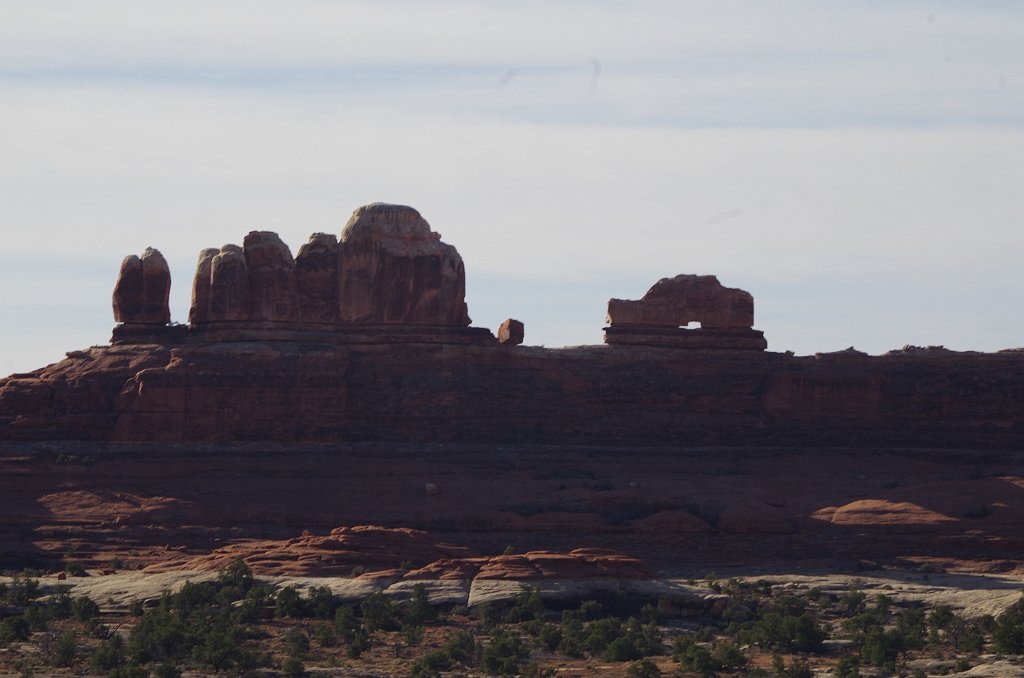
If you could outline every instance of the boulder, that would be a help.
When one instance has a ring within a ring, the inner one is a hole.
[[[152,248],[147,248],[141,257],[133,255],[125,257],[122,262],[113,295],[113,308],[115,321],[121,323],[137,323],[159,325],[167,325],[170,321],[169,301],[170,283],[170,273],[168,264],[160,252]]]
[[[465,327],[470,324],[465,299],[465,274],[463,262],[455,248],[442,242],[439,234],[431,231],[429,225],[415,209],[405,206],[374,203],[357,209],[341,232],[339,260],[339,303],[340,321],[347,323],[428,325]]]
[[[498,340],[500,344],[518,345],[522,344],[524,340],[524,324],[517,320],[509,318],[502,322],[498,330]]]
[[[339,250],[337,238],[333,235],[322,233],[317,233],[310,236],[309,241],[300,248],[295,259],[295,272],[300,308],[300,315],[303,322],[334,323],[338,321],[338,254]]]

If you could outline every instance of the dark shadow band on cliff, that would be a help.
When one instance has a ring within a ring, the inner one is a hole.
[[[15,444],[1,444],[0,512],[11,543],[20,542],[23,555],[54,565],[68,559],[101,566],[114,557],[140,565],[209,552],[225,544],[254,539],[293,539],[306,530],[322,535],[337,527],[363,525],[418,529],[482,555],[501,553],[509,544],[519,551],[610,547],[644,560],[653,569],[698,574],[704,569],[747,566],[852,571],[893,567],[929,573],[962,564],[988,571],[1016,571],[1024,546],[1024,460],[1018,452],[991,453],[890,450],[819,450],[744,448],[651,449],[578,447],[378,444],[281,446],[252,444],[206,445]]]

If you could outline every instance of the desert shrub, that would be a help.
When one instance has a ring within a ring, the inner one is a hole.
[[[648,656],[662,654],[662,639],[655,623],[642,624],[634,618],[630,618],[623,627],[622,634],[609,643],[603,654],[604,659],[611,661],[628,661],[642,658]]]
[[[861,646],[861,656],[868,664],[894,670],[897,662],[906,647],[903,635],[897,630],[886,630],[879,625],[868,629],[863,638]]]
[[[296,618],[304,616],[304,606],[300,595],[294,587],[290,586],[285,586],[277,591],[275,598],[275,616]]]
[[[118,635],[113,637],[100,643],[90,659],[90,664],[93,669],[97,671],[110,671],[121,665],[125,662],[124,649],[124,643]]]
[[[840,598],[839,603],[840,608],[845,615],[850,616],[862,613],[865,609],[867,596],[864,592],[857,590],[851,590],[846,593]]]
[[[72,599],[66,590],[61,590],[47,598],[46,604],[53,618],[60,619],[65,619],[72,615],[71,609]]]
[[[255,581],[253,573],[247,564],[239,558],[218,571],[218,582],[222,590],[229,591],[232,599],[241,599],[254,585]]]
[[[516,623],[540,618],[543,614],[544,610],[543,604],[540,597],[539,591],[536,587],[524,586],[516,596],[513,601],[512,605],[504,616],[505,621],[512,623]]]
[[[437,611],[430,603],[426,588],[423,584],[419,583],[414,585],[411,597],[405,606],[403,612],[403,619],[408,624],[418,626],[435,621],[437,617]]]
[[[419,644],[422,639],[423,633],[423,626],[404,623],[400,626],[400,631],[403,642],[411,646]]]
[[[379,630],[386,631],[398,630],[400,626],[398,610],[393,601],[381,593],[375,593],[363,600],[359,605],[364,627],[369,631]]]
[[[834,672],[835,678],[860,678],[859,661],[856,657],[847,656],[839,659],[835,667]]]
[[[820,649],[822,641],[827,637],[827,633],[805,612],[798,616],[773,612],[769,612],[753,625],[750,633],[752,641],[761,646],[791,652],[814,652]]]
[[[786,673],[787,678],[814,678],[813,672],[809,666],[808,661],[802,658],[792,658]]]
[[[647,659],[632,663],[627,669],[626,674],[627,678],[660,678],[662,673],[655,663]]]
[[[289,656],[282,662],[281,669],[282,674],[289,677],[294,677],[303,675],[305,672],[305,667],[301,658],[294,656]]]
[[[351,606],[341,606],[336,610],[334,620],[334,626],[345,642],[351,642],[355,632],[359,627],[359,623],[354,610]]]
[[[348,642],[346,653],[349,658],[358,659],[370,646],[369,635],[365,629],[360,627],[355,630],[351,638]]]
[[[995,619],[992,632],[992,639],[995,649],[999,652],[1010,654],[1024,654],[1024,597]]]
[[[896,627],[897,631],[902,635],[905,646],[909,649],[919,649],[925,645],[925,637],[927,629],[924,612],[921,608],[910,608],[902,612],[897,618]]]
[[[29,626],[31,632],[42,632],[48,629],[52,614],[48,607],[34,605],[24,609],[22,615]]]
[[[4,645],[17,640],[25,640],[29,637],[30,631],[30,623],[22,616],[12,617],[0,621],[0,645]]]
[[[284,634],[282,638],[283,644],[290,655],[297,656],[301,656],[308,652],[310,647],[310,642],[308,636],[304,633],[296,629],[292,629]]]
[[[338,605],[335,600],[329,588],[325,586],[319,587],[310,587],[304,607],[304,612],[306,616],[322,619],[328,619],[332,618]]]
[[[719,666],[707,648],[696,643],[691,636],[680,636],[673,642],[672,658],[679,663],[684,671],[697,673],[703,676],[712,676],[716,674]]]
[[[10,584],[0,584],[0,601],[16,606],[23,606],[40,596],[40,588],[38,580],[33,579],[16,575]]]
[[[448,653],[442,650],[438,650],[429,653],[418,659],[414,663],[411,669],[411,675],[415,678],[424,678],[436,676],[443,671],[447,671],[452,668],[452,660]]]
[[[711,652],[712,658],[719,668],[726,670],[736,670],[742,668],[747,665],[748,660],[738,646],[730,642],[722,642],[714,645]]]
[[[469,666],[473,666],[476,662],[479,648],[475,638],[471,632],[464,630],[459,630],[448,636],[445,643],[444,650],[445,652],[453,662]]]
[[[69,667],[73,665],[77,652],[77,640],[76,635],[72,632],[65,632],[58,637],[49,650],[50,661],[54,666],[61,667]]]
[[[128,649],[137,662],[144,663],[155,660],[166,660],[179,657],[189,649],[190,643],[188,630],[180,615],[172,613],[168,602],[153,610],[146,612],[133,629],[129,638]]]
[[[534,620],[523,624],[522,628],[532,636],[536,638],[539,645],[549,651],[554,651],[561,642],[562,632],[558,625],[552,623],[539,620]]]
[[[78,621],[88,621],[99,614],[99,605],[86,596],[80,596],[73,599],[71,603],[71,613]]]
[[[482,669],[490,674],[511,675],[518,675],[519,663],[527,659],[529,655],[529,651],[521,639],[513,632],[504,628],[496,628],[491,635],[490,642],[484,647],[480,664]]]
[[[312,636],[314,641],[321,647],[332,647],[336,645],[338,640],[334,627],[326,623],[317,625],[313,629]]]
[[[150,672],[144,668],[136,664],[129,664],[127,665],[119,666],[115,668],[108,673],[107,678],[149,678]]]
[[[153,678],[181,678],[181,670],[174,665],[168,662],[163,662],[155,666],[152,672]]]

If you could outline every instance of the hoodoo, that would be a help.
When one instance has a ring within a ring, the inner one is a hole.
[[[113,344],[69,353],[65,360],[32,373],[0,379],[0,439],[213,442],[372,442],[662,446],[693,445],[794,446],[897,445],[904,447],[986,449],[1019,446],[1024,437],[1024,352],[960,353],[939,349],[907,349],[873,357],[854,351],[803,356],[768,351],[763,332],[754,329],[754,299],[748,291],[723,286],[713,275],[679,275],[658,280],[640,300],[609,300],[604,346],[551,349],[523,345],[524,322],[508,318],[497,331],[469,326],[463,259],[412,207],[376,203],[356,209],[338,237],[316,232],[294,255],[274,232],[252,231],[238,244],[202,250],[198,258],[188,325],[170,324],[168,264],[155,249],[124,259],[115,287]]]
[[[678,275],[673,278],[664,278],[655,283],[640,300],[609,299],[605,337],[606,343],[706,349],[710,348],[764,350],[767,346],[762,332],[753,329],[754,316],[753,296],[744,290],[724,287],[714,275]],[[683,327],[694,322],[701,323],[699,328],[691,329]]]

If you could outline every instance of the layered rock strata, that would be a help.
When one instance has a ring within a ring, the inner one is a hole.
[[[118,345],[71,353],[64,361],[35,372],[0,379],[0,439],[30,439],[190,441],[389,441],[638,445],[811,445],[837,447],[866,444],[977,449],[1024,445],[1024,353],[985,354],[927,350],[872,356],[851,352],[801,357],[761,351],[686,351],[638,347],[518,348],[504,351],[499,345],[389,344],[278,341],[200,342],[189,340],[177,346]]]
[[[314,233],[294,257],[275,232],[254,231],[245,236],[242,247],[234,244],[201,250],[196,266],[188,328],[159,329],[171,320],[165,306],[170,277],[164,289],[164,314],[158,322],[151,314],[146,317],[151,326],[145,334],[115,327],[113,343],[180,343],[187,336],[205,342],[280,340],[349,343],[463,343],[494,342],[489,331],[471,327],[465,300],[465,268],[456,248],[443,242],[414,208],[377,203],[356,209],[339,238],[325,233]],[[115,295],[115,319],[124,324],[142,313],[134,308],[141,305],[142,261],[135,256],[125,259]]]

